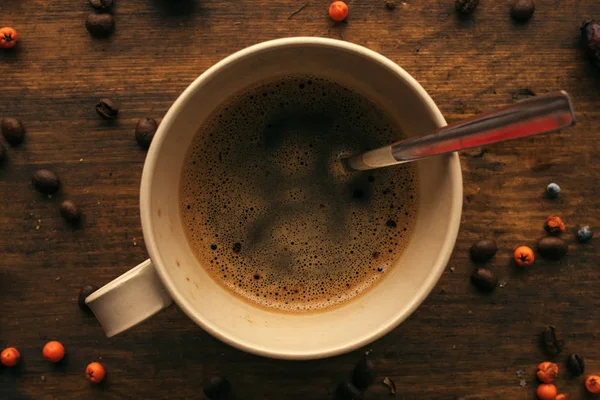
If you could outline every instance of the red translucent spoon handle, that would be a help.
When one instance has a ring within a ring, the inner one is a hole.
[[[572,126],[575,122],[574,111],[568,94],[564,90],[527,99],[506,107],[446,126],[420,137],[402,141],[346,159],[345,164],[351,170],[365,170],[418,160],[424,158],[461,150],[539,134],[552,132]]]

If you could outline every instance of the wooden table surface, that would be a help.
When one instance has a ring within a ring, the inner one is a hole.
[[[90,8],[86,1],[1,0],[0,25],[16,27],[21,37],[16,51],[0,52],[0,117],[19,117],[29,129],[24,146],[9,149],[8,161],[0,170],[0,345],[20,348],[23,362],[16,369],[0,368],[0,399],[202,399],[202,385],[213,375],[225,375],[233,382],[238,399],[330,399],[337,382],[349,373],[362,352],[371,349],[379,380],[366,394],[366,399],[389,399],[388,389],[380,383],[387,376],[396,382],[399,400],[451,400],[460,395],[483,399],[534,399],[536,364],[547,358],[538,345],[538,334],[547,323],[565,332],[566,349],[557,359],[563,371],[566,354],[576,351],[586,358],[588,371],[600,373],[599,238],[584,245],[575,242],[572,230],[584,223],[600,229],[600,139],[600,73],[592,67],[577,44],[582,20],[600,16],[600,2],[589,0],[539,0],[533,20],[520,26],[511,21],[506,1],[483,0],[472,18],[459,19],[452,0],[398,2],[395,11],[387,10],[382,0],[351,1],[348,24],[335,24],[327,18],[328,1],[311,1],[300,13],[288,18],[305,0],[262,1],[176,0],[117,0],[115,34],[108,40],[93,39],[83,25]],[[391,58],[421,82],[451,123],[509,103],[529,94],[564,89],[571,93],[577,113],[578,126],[560,133],[462,153],[465,197],[461,231],[448,269],[426,301],[406,322],[382,339],[358,351],[330,359],[306,362],[276,361],[245,354],[209,336],[174,306],[151,320],[113,339],[107,339],[95,319],[79,311],[76,299],[80,286],[91,283],[101,286],[146,258],[138,207],[139,185],[145,154],[135,143],[133,131],[139,117],[162,117],[181,91],[204,70],[230,53],[264,40],[297,35],[332,37],[363,45]],[[562,216],[568,226],[569,256],[557,263],[538,262],[525,272],[517,272],[510,262],[511,252],[519,244],[533,245],[543,234],[543,219],[552,213]],[[500,249],[491,266],[506,284],[488,297],[475,291],[468,280],[473,267],[467,256],[470,245],[479,237],[496,238]],[[50,200],[32,189],[29,178],[38,168],[51,168],[61,177],[64,189]],[[79,202],[86,218],[81,229],[71,229],[60,217],[57,204],[66,197]],[[121,103],[121,115],[114,125],[98,118],[93,107],[100,97],[113,97]],[[58,367],[42,360],[41,347],[54,338],[66,345],[68,358]],[[99,359],[109,371],[106,384],[90,387],[83,374],[86,364]],[[562,373],[556,385],[575,399],[585,399],[581,381]],[[555,180],[564,190],[558,200],[545,198],[544,187]],[[520,386],[517,370],[525,370],[525,387]]]

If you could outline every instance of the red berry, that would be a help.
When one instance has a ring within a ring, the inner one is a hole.
[[[50,341],[44,346],[43,351],[43,355],[45,359],[51,362],[56,363],[60,361],[64,358],[65,352],[65,348],[60,342],[56,341]]]
[[[335,1],[330,5],[329,10],[329,16],[334,20],[339,22],[345,20],[348,14],[348,8],[347,4],[342,1]]]
[[[90,382],[95,383],[99,383],[103,381],[105,377],[105,369],[100,363],[96,362],[91,362],[86,368],[86,377]]]
[[[16,45],[18,36],[16,31],[12,28],[8,27],[0,28],[0,48],[6,49],[10,49]]]
[[[14,347],[10,347],[5,349],[0,353],[0,362],[4,365],[8,367],[12,367],[18,364],[20,360],[20,355],[19,351],[15,348]]]

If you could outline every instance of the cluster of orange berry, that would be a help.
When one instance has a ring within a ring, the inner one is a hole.
[[[536,393],[538,398],[541,400],[568,400],[568,394],[557,394],[557,387],[552,383],[558,375],[559,369],[557,364],[550,362],[543,362],[538,365],[536,376],[542,383],[538,387]]]
[[[47,361],[54,363],[60,362],[65,357],[65,348],[59,341],[49,341],[43,348],[42,354]],[[105,377],[105,369],[99,362],[92,362],[86,367],[85,374],[88,380],[93,383],[99,383],[103,381]],[[20,361],[20,353],[15,347],[10,347],[3,350],[0,354],[0,362],[7,367],[15,367]]]
[[[554,363],[546,361],[539,364],[537,370],[536,374],[538,378],[542,383],[538,386],[536,393],[538,398],[541,400],[569,400],[569,394],[558,394],[558,391],[556,387],[553,383],[558,375],[559,369],[558,365]],[[585,386],[588,392],[592,394],[600,394],[600,376],[590,375],[585,381]]]
[[[556,236],[567,231],[564,223],[560,217],[556,216],[551,216],[545,219],[544,227],[547,232],[554,236],[542,239],[538,242],[538,248],[544,257],[553,260],[560,259],[567,251],[567,244]],[[520,246],[515,250],[513,255],[515,263],[522,267],[532,265],[535,260],[534,252],[529,246]]]

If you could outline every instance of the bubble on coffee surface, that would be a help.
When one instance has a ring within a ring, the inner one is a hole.
[[[341,166],[340,157],[366,151],[400,139],[400,131],[377,106],[359,94],[334,82],[314,76],[283,77],[255,86],[234,97],[217,109],[199,130],[187,155],[182,174],[180,201],[182,218],[187,237],[200,263],[217,283],[249,302],[273,310],[288,312],[308,312],[338,306],[364,293],[386,275],[399,258],[408,241],[415,217],[417,185],[414,166],[409,164],[365,172],[347,173]]]

